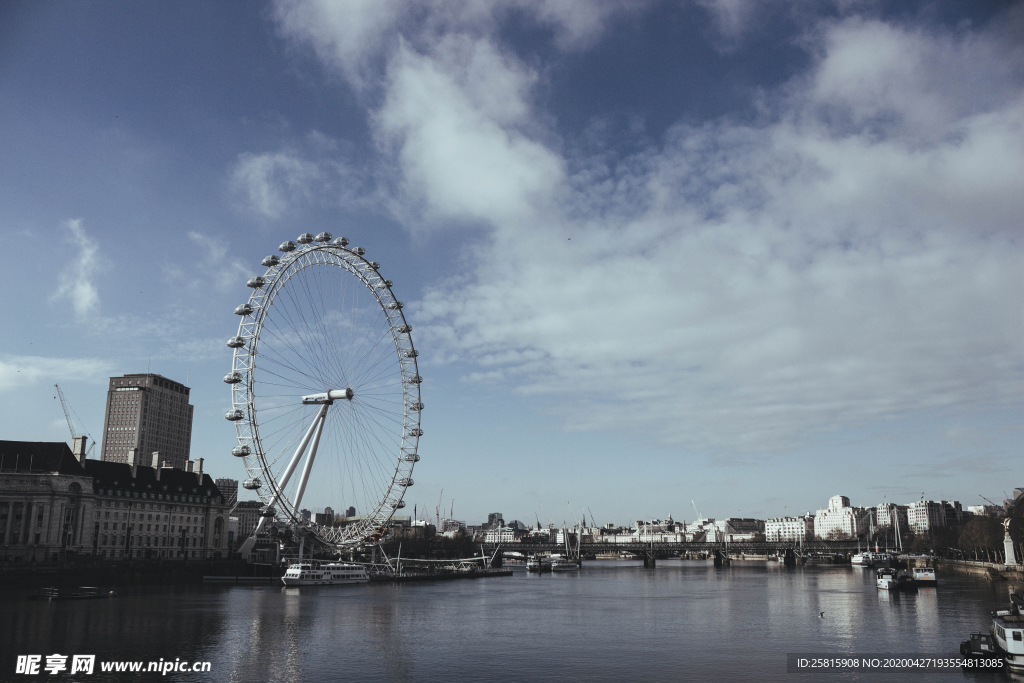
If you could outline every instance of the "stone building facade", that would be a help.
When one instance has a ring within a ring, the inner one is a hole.
[[[9,560],[34,561],[54,560],[67,553],[91,555],[99,559],[120,560],[132,558],[195,559],[227,557],[228,550],[228,513],[229,509],[211,477],[201,471],[189,472],[175,468],[89,460],[75,456],[65,443],[0,441],[0,546]]]

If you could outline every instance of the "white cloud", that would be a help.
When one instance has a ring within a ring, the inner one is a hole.
[[[92,279],[99,267],[98,244],[84,232],[81,219],[71,219],[65,222],[64,226],[70,233],[71,240],[78,250],[77,257],[71,265],[63,270],[58,288],[52,296],[53,301],[65,298],[69,299],[76,314],[80,317],[95,313],[99,305],[99,296]]]
[[[271,220],[283,215],[296,200],[310,197],[312,186],[320,177],[320,170],[317,165],[289,152],[258,154],[246,153],[240,154],[230,173],[232,189],[236,191],[244,208]]]
[[[201,287],[203,283],[211,281],[219,292],[242,291],[241,286],[257,269],[247,267],[240,259],[228,256],[228,245],[224,240],[209,236],[196,231],[189,231],[188,239],[203,251],[199,265],[201,272],[199,278],[192,283]],[[176,277],[188,277],[179,270],[170,274]]]
[[[78,358],[51,358],[32,356],[0,356],[0,393],[19,389],[33,385],[40,381],[57,380],[61,381],[94,380],[108,376],[111,368],[110,363],[98,359]]]
[[[477,38],[489,36],[496,32],[501,20],[513,13],[520,14],[553,31],[556,42],[564,50],[574,50],[587,46],[599,37],[612,16],[639,11],[650,3],[640,0],[625,3],[608,0],[277,0],[274,5],[278,25],[285,34],[312,47],[323,61],[341,71],[352,84],[361,90],[374,83],[373,70],[400,46],[400,36],[414,43],[413,49],[429,52],[434,44],[456,34]]]
[[[410,198],[422,203],[427,217],[494,223],[522,221],[551,200],[550,192],[564,181],[563,163],[556,155],[515,128],[526,121],[528,109],[523,97],[534,77],[497,53],[488,42],[455,38],[446,42],[436,59],[419,55],[403,46],[392,63],[386,101],[375,117],[380,135],[397,149],[404,187]]]
[[[1024,363],[1024,262],[1019,217],[1024,214],[1024,89],[1010,76],[1020,61],[987,34],[927,32],[880,22],[847,19],[816,28],[820,51],[811,71],[764,99],[764,122],[746,126],[725,119],[698,127],[678,126],[660,143],[630,158],[562,159],[529,95],[535,73],[499,48],[493,37],[461,29],[424,41],[377,42],[391,49],[383,100],[373,119],[379,136],[398,164],[401,210],[435,225],[464,220],[487,228],[467,277],[438,284],[413,311],[437,362],[459,360],[471,381],[501,381],[560,413],[568,426],[579,429],[625,428],[697,449],[764,451],[787,449],[821,431],[924,411],[960,410],[1019,401]],[[348,44],[346,36],[324,25],[305,39]]]

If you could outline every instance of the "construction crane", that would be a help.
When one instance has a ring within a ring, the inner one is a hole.
[[[703,519],[703,517],[698,510],[695,504],[695,500],[691,500],[691,503],[695,511],[696,516],[697,514],[698,521],[702,519]]]
[[[59,385],[55,384],[55,388],[57,392],[57,398],[59,398],[72,438],[72,442],[80,436],[86,436],[90,443],[86,457],[92,454],[96,442],[92,439],[91,434],[81,434],[76,431],[70,414],[75,411],[69,405]],[[75,417],[81,422],[81,420],[75,412]]]
[[[987,502],[992,505],[997,507],[1001,507],[1003,506],[999,506],[995,503],[986,497],[980,494],[979,495],[980,497]]]

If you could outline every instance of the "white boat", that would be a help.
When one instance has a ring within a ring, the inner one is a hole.
[[[937,579],[935,569],[930,567],[915,567],[912,571],[912,576],[919,586],[937,586]]]
[[[577,571],[580,569],[579,562],[560,555],[552,555],[551,560],[551,571],[556,572],[562,572]]]
[[[282,579],[285,586],[302,586],[352,584],[369,582],[369,575],[363,565],[343,563],[325,563],[317,561],[302,561],[290,564]]]
[[[1013,610],[1003,610],[995,613],[992,620],[991,633],[996,646],[1000,653],[1004,656],[1007,666],[1011,671],[1024,672],[1024,617],[1018,614],[1013,614]]]
[[[871,567],[874,564],[873,559],[873,554],[866,552],[859,552],[851,557],[851,564],[857,566]]]
[[[534,555],[532,555],[527,558],[526,565],[527,572],[535,572],[539,573],[550,572],[552,569],[552,563],[550,559],[545,557],[541,557]]]
[[[876,575],[876,589],[894,591],[898,589],[897,579],[897,574],[896,570],[888,568],[878,569]]]
[[[1010,609],[998,611],[992,616],[991,633],[996,648],[1004,658],[1008,669],[1014,672],[1024,672],[1024,617],[1020,614],[1024,606],[1024,592],[1018,590],[1011,594]]]

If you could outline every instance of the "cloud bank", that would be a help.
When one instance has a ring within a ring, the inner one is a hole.
[[[583,50],[609,28],[608,4],[465,2],[463,14],[426,1],[401,18],[390,3],[278,3],[281,31],[312,49],[363,93],[381,90],[368,107],[386,167],[394,170],[395,210],[415,226],[436,228],[450,222],[480,226],[481,240],[466,253],[467,275],[436,284],[413,310],[435,363],[457,363],[468,379],[510,385],[559,415],[572,430],[627,428],[661,441],[707,451],[786,451],[823,431],[925,412],[1017,405],[1024,383],[1024,255],[1020,216],[1024,215],[1024,92],[1020,49],[991,31],[924,27],[853,16],[816,22],[801,39],[813,56],[811,68],[760,99],[761,117],[754,123],[724,119],[673,127],[662,139],[629,157],[602,150],[572,157],[561,150],[543,107],[531,98],[540,74],[503,45],[494,28],[511,5],[550,26],[561,50]]]
[[[52,300],[69,299],[77,316],[83,317],[96,312],[99,306],[99,295],[93,282],[93,278],[99,266],[98,244],[84,232],[81,219],[72,219],[65,222],[64,226],[70,234],[71,241],[78,250],[77,258],[62,273],[59,286],[52,296]]]

